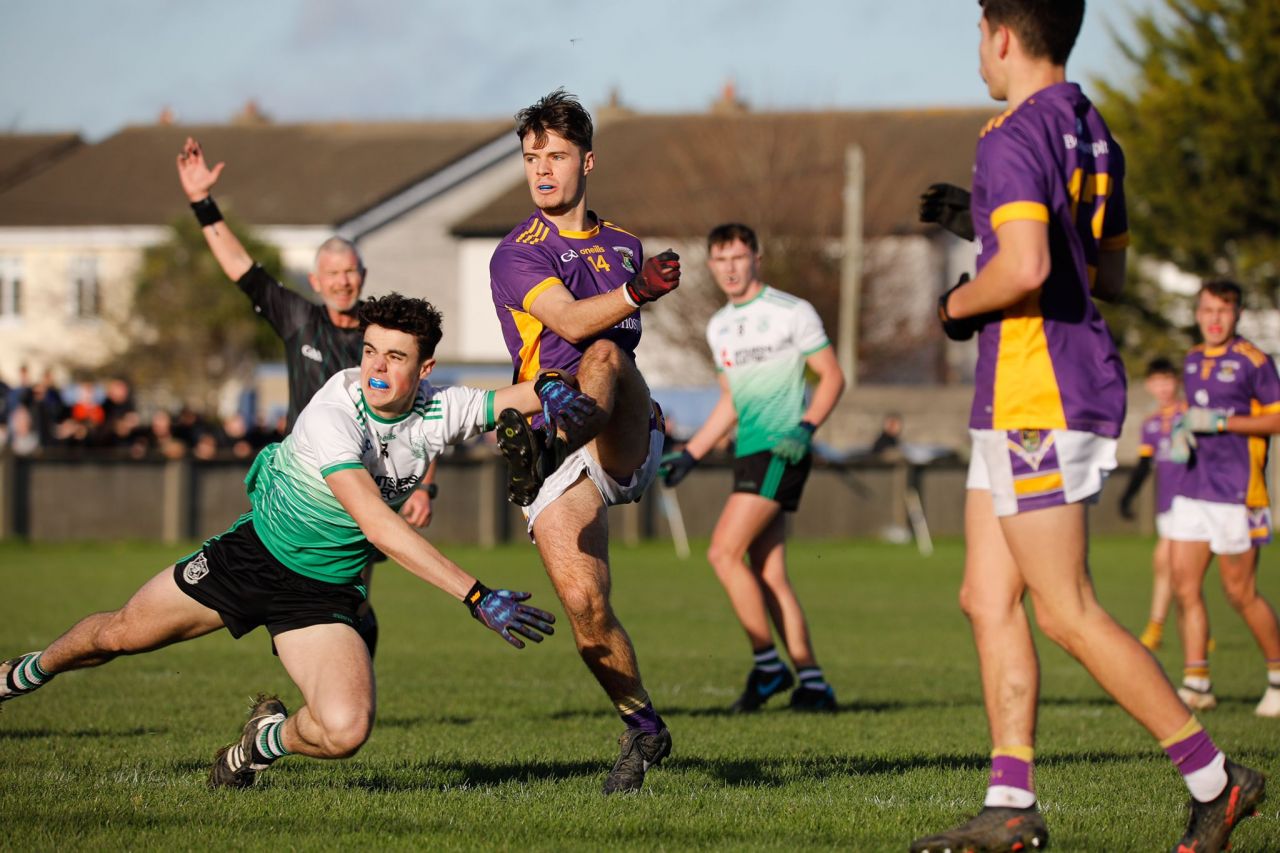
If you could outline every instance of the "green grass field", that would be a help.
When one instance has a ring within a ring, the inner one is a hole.
[[[207,763],[216,748],[237,734],[251,693],[279,691],[291,709],[299,700],[260,630],[238,642],[217,635],[89,671],[67,674],[36,695],[4,705],[0,720],[0,847],[15,849],[522,849],[576,850],[801,849],[904,850],[911,837],[952,824],[980,805],[989,749],[969,628],[955,605],[962,545],[951,540],[927,561],[910,548],[868,543],[798,543],[791,548],[792,572],[809,614],[819,655],[844,707],[835,715],[802,717],[780,706],[743,719],[724,714],[746,675],[749,651],[715,578],[702,560],[677,561],[666,546],[615,550],[615,603],[638,648],[647,685],[674,734],[674,752],[638,796],[605,798],[598,791],[622,727],[574,652],[568,632],[518,653],[471,621],[458,604],[394,567],[381,568],[373,591],[382,626],[378,722],[369,744],[351,761],[325,763],[294,757],[279,762],[253,790],[211,793],[203,787]],[[1037,777],[1054,850],[1168,850],[1184,823],[1186,790],[1158,747],[1096,688],[1081,668],[1042,641],[1043,692]],[[151,544],[40,546],[0,543],[6,618],[0,621],[0,654],[37,649],[86,612],[117,607],[131,591],[184,550]],[[1221,707],[1202,716],[1221,747],[1271,774],[1280,771],[1280,723],[1252,716],[1264,685],[1260,654],[1215,587],[1209,599],[1217,642],[1213,672]],[[1094,543],[1093,566],[1102,600],[1132,630],[1144,624],[1149,582],[1149,540],[1111,539]],[[531,589],[538,604],[560,612],[531,547],[493,551],[457,548],[448,552],[489,584]],[[1280,849],[1280,790],[1234,837],[1236,853]],[[1264,567],[1263,590],[1280,602],[1274,567]],[[1176,639],[1160,655],[1168,670],[1180,666]]]

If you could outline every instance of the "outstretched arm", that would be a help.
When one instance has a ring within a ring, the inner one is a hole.
[[[184,192],[192,205],[201,204],[212,205],[211,191],[226,164],[221,162],[210,168],[197,141],[189,136],[177,158],[178,175]],[[223,221],[219,220],[203,227],[203,234],[216,259],[226,275],[234,281],[238,281],[254,264],[244,247]]]

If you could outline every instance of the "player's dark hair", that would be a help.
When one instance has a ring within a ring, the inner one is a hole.
[[[575,95],[569,94],[562,88],[558,88],[530,106],[518,112],[515,117],[517,124],[516,133],[521,143],[530,132],[534,134],[535,147],[542,147],[546,144],[548,131],[554,132],[575,144],[585,153],[592,150],[593,127],[591,116]]]
[[[1243,291],[1240,285],[1233,281],[1225,279],[1205,280],[1197,294],[1197,304],[1199,303],[1200,295],[1207,292],[1224,301],[1232,302],[1239,307],[1243,308]]]
[[[709,250],[713,248],[731,243],[735,241],[740,241],[750,249],[754,255],[759,253],[759,245],[757,235],[749,226],[739,223],[726,223],[717,226],[710,231],[707,240],[707,246]]]
[[[978,0],[990,28],[1005,26],[1015,33],[1027,54],[1035,58],[1048,59],[1056,65],[1065,65],[1081,29],[1085,8],[1085,0]]]
[[[442,315],[432,304],[423,299],[406,297],[394,292],[385,296],[367,299],[359,305],[358,314],[362,331],[372,325],[404,332],[413,335],[417,341],[420,359],[424,361],[434,356],[435,349],[442,337]]]
[[[1159,375],[1168,375],[1177,377],[1179,373],[1178,369],[1171,360],[1163,356],[1154,358],[1147,363],[1145,375],[1148,378]]]

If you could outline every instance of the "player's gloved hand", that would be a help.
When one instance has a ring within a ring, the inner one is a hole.
[[[965,273],[960,276],[958,283],[941,295],[938,302],[938,316],[945,335],[950,339],[956,341],[965,341],[969,339],[989,322],[999,319],[998,313],[992,312],[968,318],[957,319],[950,316],[948,309],[948,303],[951,296],[955,291],[969,282],[971,277]]]
[[[534,642],[541,642],[544,635],[553,635],[554,614],[520,603],[530,598],[530,593],[501,589],[492,591],[477,581],[463,599],[473,617],[518,649],[523,648],[525,644],[516,634]]]
[[[1191,429],[1185,414],[1174,422],[1170,432],[1169,441],[1169,460],[1177,464],[1187,464],[1190,460],[1197,445],[1195,434]]]
[[[646,260],[641,269],[632,279],[623,285],[624,293],[629,303],[634,307],[656,300],[678,287],[680,282],[680,264],[678,254],[669,249]]]
[[[676,487],[697,464],[699,460],[693,457],[687,450],[668,453],[661,458],[658,473],[667,487]]]
[[[1187,428],[1193,433],[1220,433],[1225,431],[1229,414],[1226,410],[1213,408],[1189,407],[1182,416],[1182,420],[1187,424]]]
[[[959,187],[945,183],[935,183],[930,186],[920,198],[919,218],[921,222],[938,224],[946,230],[967,241],[972,241],[975,236],[970,210],[971,196],[970,192]]]
[[[816,429],[815,425],[802,420],[779,440],[771,450],[772,454],[791,464],[795,464],[801,461],[810,451],[813,433]]]
[[[598,410],[594,398],[578,389],[576,381],[571,375],[555,370],[547,370],[535,381],[534,389],[542,404],[544,418],[547,425],[547,445],[553,444],[558,428],[570,436],[585,425],[588,418]]]

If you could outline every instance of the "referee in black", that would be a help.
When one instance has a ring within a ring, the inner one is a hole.
[[[251,259],[241,243],[226,225],[210,193],[226,163],[209,167],[198,142],[189,136],[176,160],[181,185],[203,230],[203,234],[221,268],[251,300],[255,311],[266,319],[284,342],[289,386],[288,427],[291,431],[299,413],[334,372],[361,364],[363,339],[356,314],[366,272],[355,245],[342,237],[332,236],[319,247],[309,282],[324,304],[317,305],[282,285]],[[430,524],[435,487],[435,464],[433,460],[419,489],[402,505],[401,514],[413,526],[423,528]],[[373,657],[379,631],[375,615],[366,597],[358,630]],[[372,566],[367,567],[363,578],[367,589],[371,582]]]

